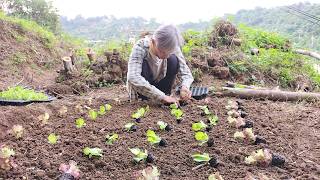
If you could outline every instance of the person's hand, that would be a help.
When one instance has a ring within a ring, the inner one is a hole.
[[[163,103],[168,104],[174,104],[174,103],[178,104],[178,99],[174,97],[170,96],[167,96],[167,95],[162,98]]]
[[[183,86],[182,86],[180,90],[180,96],[181,100],[185,101],[191,99],[191,94],[192,94],[190,90],[187,88]]]

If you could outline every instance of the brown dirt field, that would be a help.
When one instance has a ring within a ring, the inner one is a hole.
[[[25,136],[19,141],[8,135],[1,134],[0,140],[14,149],[16,153],[15,160],[19,166],[9,172],[0,174],[5,179],[20,179],[24,177],[31,179],[56,179],[60,174],[58,168],[60,164],[73,160],[77,162],[82,172],[81,179],[132,179],[132,173],[149,165],[144,163],[136,165],[132,163],[132,155],[127,148],[138,147],[146,149],[155,156],[154,164],[158,167],[161,173],[160,179],[206,179],[212,173],[218,170],[225,179],[243,179],[248,171],[256,175],[262,173],[274,179],[319,179],[320,173],[320,136],[319,105],[283,102],[244,100],[244,106],[248,114],[248,118],[254,122],[254,132],[262,136],[267,140],[268,144],[264,145],[248,145],[236,142],[232,138],[235,129],[228,126],[225,107],[228,98],[211,97],[205,101],[197,101],[182,108],[185,113],[182,124],[177,124],[167,107],[160,107],[152,104],[150,114],[142,119],[142,123],[138,124],[137,132],[128,133],[123,130],[125,123],[132,121],[129,115],[146,103],[130,103],[126,101],[116,104],[112,100],[113,109],[107,114],[99,118],[95,121],[89,120],[86,114],[77,113],[74,109],[78,103],[84,104],[83,97],[72,96],[66,99],[58,100],[49,104],[32,104],[28,106],[20,107],[7,106],[0,108],[0,127],[3,133],[14,124],[22,124],[26,130]],[[205,119],[201,115],[196,105],[208,105],[213,112],[217,113],[220,121],[208,134],[215,142],[214,147],[197,146],[191,127],[192,122]],[[244,157],[259,148],[268,148],[273,152],[286,156],[286,164],[283,168],[247,166],[243,162]],[[167,147],[159,147],[150,145],[146,140],[145,133],[147,129],[157,129],[156,121],[162,120],[173,126],[173,130],[169,132],[155,131],[169,143]],[[218,158],[221,163],[217,168],[203,167],[196,171],[190,170],[197,165],[192,160],[190,155],[197,152],[207,153]],[[108,89],[101,89],[100,92],[92,92],[90,96],[97,97],[89,107],[98,108],[102,103],[107,103],[114,94],[107,95]],[[82,149],[87,146],[103,148],[104,156],[99,159],[90,159],[82,154]],[[105,136],[111,133],[118,133],[120,138],[113,146],[105,145]],[[51,116],[48,125],[42,126],[36,117],[47,110]],[[60,136],[58,144],[50,145],[47,141],[47,136],[53,132]],[[84,128],[76,129],[74,122],[77,117],[83,117],[87,120],[87,124]],[[63,105],[68,106],[68,111],[66,117],[57,117],[57,110]],[[124,94],[123,86],[116,86],[110,91]]]

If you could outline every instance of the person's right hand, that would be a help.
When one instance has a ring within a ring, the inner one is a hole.
[[[171,104],[176,103],[178,105],[179,102],[177,98],[171,96],[167,96],[167,95],[162,98],[163,103],[167,104]]]

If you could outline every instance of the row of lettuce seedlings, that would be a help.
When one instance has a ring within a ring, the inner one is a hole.
[[[240,101],[235,101],[229,100],[226,108],[228,117],[227,119],[230,126],[237,129],[233,136],[236,141],[248,144],[258,145],[259,144],[267,144],[267,142],[264,138],[253,133],[253,126],[254,128],[253,122],[245,119],[248,115],[246,112],[242,102]],[[244,163],[248,165],[252,165],[267,166],[271,165],[272,166],[276,166],[280,167],[284,165],[285,161],[284,157],[280,155],[272,153],[269,149],[258,149],[250,154],[249,156],[245,157]],[[250,174],[247,176],[251,176]]]

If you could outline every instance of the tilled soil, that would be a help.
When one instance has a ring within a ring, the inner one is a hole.
[[[116,103],[112,101],[113,109],[105,115],[98,117],[94,122],[87,117],[87,110],[83,115],[75,110],[76,104],[85,104],[79,98],[58,100],[50,104],[33,104],[23,107],[0,107],[0,115],[1,141],[15,150],[16,154],[15,159],[18,167],[6,173],[1,172],[0,177],[7,179],[57,179],[61,173],[58,169],[60,164],[73,160],[77,162],[81,171],[81,179],[132,179],[133,172],[140,170],[152,164],[141,163],[137,165],[133,163],[132,155],[128,149],[135,147],[146,149],[155,156],[155,161],[152,165],[157,166],[161,174],[160,179],[183,179],[190,180],[207,179],[210,174],[217,171],[226,179],[243,179],[248,171],[255,175],[262,173],[270,178],[279,179],[320,179],[320,136],[319,132],[320,122],[320,114],[319,107],[311,104],[247,100],[243,101],[245,109],[249,114],[247,118],[254,122],[254,132],[267,140],[268,144],[264,145],[248,145],[234,141],[233,133],[237,130],[228,126],[226,111],[224,107],[227,103],[228,98],[211,97],[205,101],[197,101],[182,108],[184,112],[182,124],[177,124],[176,120],[171,116],[168,107],[150,105],[151,111],[139,124],[136,132],[124,132],[124,125],[132,120],[130,116],[138,108],[146,105],[145,102],[134,103],[126,102]],[[208,134],[214,141],[214,147],[198,146],[191,128],[192,121],[207,120],[200,115],[200,111],[197,105],[208,105],[211,111],[217,113],[220,122]],[[272,152],[286,156],[286,163],[282,168],[249,166],[243,163],[245,157],[258,148],[269,148]],[[191,170],[197,165],[190,156],[196,152],[207,153],[218,158],[220,165],[216,168],[205,166],[197,170]],[[145,134],[148,129],[155,129],[157,134],[169,144],[165,147],[151,146],[146,139]],[[21,124],[26,129],[26,133],[20,141],[4,133],[15,124]],[[87,146],[92,147],[98,147],[103,149],[103,157],[90,159],[82,154],[82,149]],[[113,145],[105,145],[105,136],[112,133],[119,133],[119,140]],[[168,132],[161,132],[156,124],[160,120],[164,121],[173,126],[173,130]],[[51,115],[47,125],[43,125],[37,120],[37,116],[47,111]],[[51,133],[55,133],[60,136],[58,144],[52,145],[47,142],[47,136]],[[78,117],[83,117],[87,120],[85,128],[77,129],[74,122]],[[108,101],[101,98],[92,100],[93,104],[89,107],[96,108]],[[58,109],[63,105],[68,106],[68,111],[64,117],[58,116]]]

